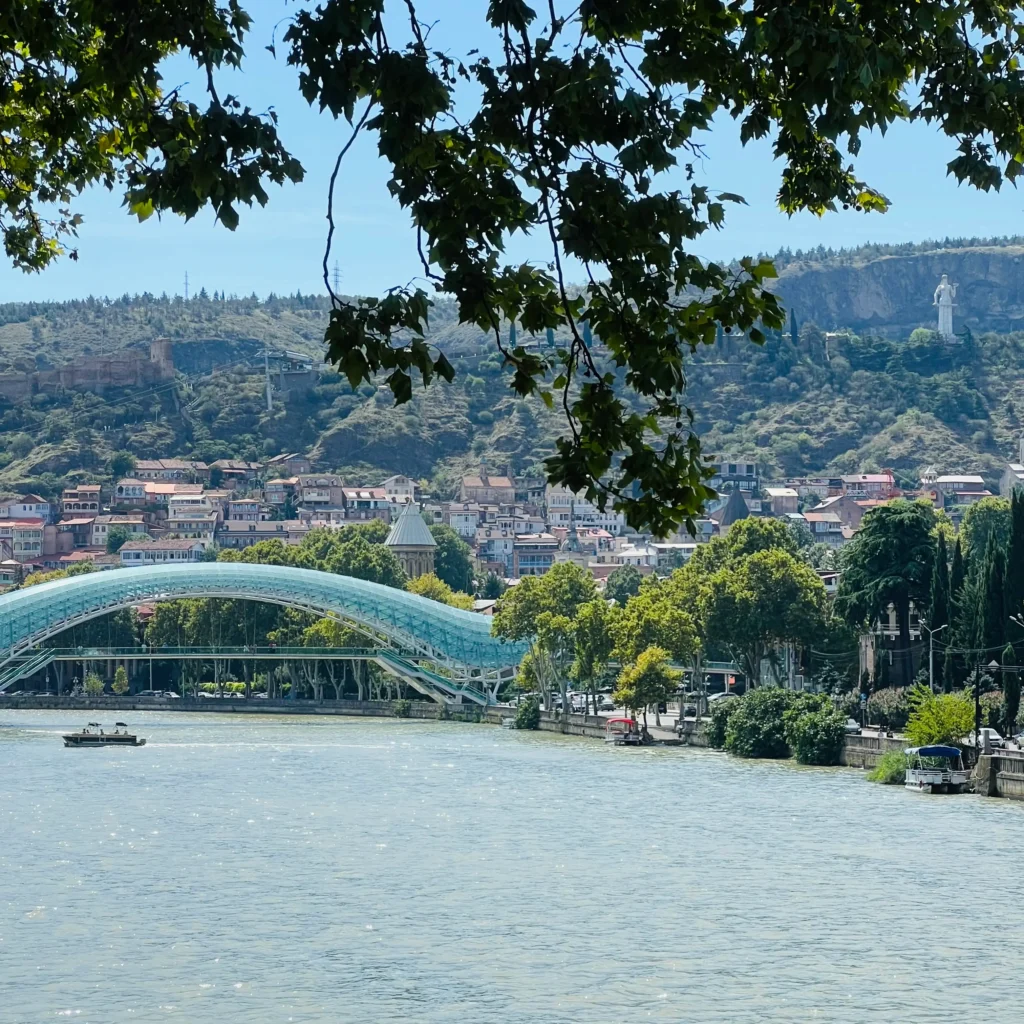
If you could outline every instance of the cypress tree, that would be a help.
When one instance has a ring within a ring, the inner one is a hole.
[[[950,694],[956,687],[956,657],[951,651],[947,650],[944,657],[942,679],[943,691]]]
[[[797,345],[799,340],[799,336],[797,327],[797,323],[793,307],[791,307],[789,314],[789,323],[791,342],[793,345]]]
[[[1016,487],[1011,496],[1011,529],[1006,558],[1006,617],[1024,615],[1024,492]],[[1024,658],[1024,630],[1016,622],[1008,621],[1007,626],[1008,639],[1016,646],[1018,659]],[[1020,659],[1016,663],[1024,663]]]
[[[966,575],[966,565],[963,557],[960,537],[958,536],[955,544],[950,574],[949,592],[950,600],[954,606],[959,600],[960,594]]]
[[[947,642],[962,647],[970,647],[974,645],[973,618],[970,607],[966,608],[964,591],[967,567],[962,552],[961,539],[958,535],[954,547],[950,573],[948,606],[951,626],[947,633]],[[953,655],[950,680],[955,681],[962,681],[966,674],[965,667],[966,663],[964,655]],[[946,682],[946,675],[944,670],[944,686]]]
[[[930,594],[929,621],[931,631],[950,624],[950,611],[949,576],[946,541],[943,533],[939,532],[936,545],[936,550],[934,558]]]
[[[1006,737],[1014,736],[1016,722],[1020,704],[1021,690],[1020,677],[1018,671],[1007,671],[1003,669],[1001,682],[1004,699],[1004,725]],[[1013,646],[1007,643],[1002,655],[1002,661],[1003,667],[1018,664]]]
[[[1004,576],[1005,556],[995,540],[990,538],[985,555],[979,589],[980,604],[978,627],[979,640],[978,647],[983,648],[982,661],[991,660],[992,653],[1001,650],[1006,640],[1006,624],[1004,584]]]

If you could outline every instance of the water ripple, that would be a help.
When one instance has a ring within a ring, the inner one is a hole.
[[[744,763],[702,751],[622,751],[592,743],[471,726],[410,722],[137,714],[131,723],[150,740],[139,750],[65,751],[56,734],[82,724],[59,712],[0,713],[0,1021],[27,1024],[68,1017],[84,1023],[218,1020],[227,1024],[398,1020],[498,1024],[651,1020],[730,1024],[819,1021],[858,1024],[869,1019],[930,1024],[1017,1018],[1016,978],[1024,965],[1015,941],[988,940],[981,929],[1012,926],[1021,891],[1019,868],[1024,806],[969,797],[931,798],[868,785],[858,772],[802,770],[785,763]]]

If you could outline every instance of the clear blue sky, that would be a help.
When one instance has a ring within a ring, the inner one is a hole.
[[[303,184],[272,189],[266,209],[241,209],[241,225],[232,233],[215,224],[208,211],[187,224],[170,215],[139,224],[120,206],[120,196],[97,188],[81,198],[76,207],[84,216],[77,263],[65,260],[41,274],[29,275],[0,265],[0,301],[60,299],[141,292],[181,294],[186,270],[191,288],[256,294],[324,291],[319,271],[326,228],[324,217],[327,180],[334,155],[348,135],[348,125],[309,109],[297,92],[297,72],[285,64],[281,45],[276,60],[264,49],[277,22],[295,8],[278,0],[250,0],[245,5],[255,19],[244,72],[223,83],[258,111],[274,105],[284,141],[307,169]],[[723,259],[786,247],[850,246],[869,241],[913,241],[946,236],[1024,233],[1024,196],[1007,187],[1002,194],[982,194],[945,176],[945,164],[955,155],[953,142],[925,125],[896,127],[884,138],[869,138],[856,164],[860,176],[885,193],[894,204],[886,216],[838,212],[820,220],[806,214],[789,219],[776,211],[774,199],[781,169],[765,144],[740,146],[733,123],[727,122],[706,138],[707,158],[699,170],[706,185],[743,194],[750,206],[730,208],[726,228],[695,242],[695,251],[708,258]],[[406,216],[388,196],[386,165],[377,158],[372,137],[367,136],[348,154],[338,183],[338,230],[334,252],[341,269],[343,291],[370,294],[412,279],[420,270]],[[430,42],[458,56],[489,43],[478,34],[486,0],[430,0],[419,4],[426,21],[437,19]],[[198,73],[176,60],[167,67],[166,83],[201,82]],[[523,240],[511,250],[516,258],[547,258],[543,244]]]

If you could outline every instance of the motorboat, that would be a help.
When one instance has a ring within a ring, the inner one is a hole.
[[[115,723],[115,728],[113,732],[106,731],[99,723],[91,722],[79,732],[63,735],[64,747],[144,746],[147,740],[129,732],[126,723],[120,722]]]
[[[963,792],[969,782],[970,772],[964,767],[961,750],[957,747],[942,745],[932,745],[906,749],[907,765],[905,776],[905,788],[918,792],[927,793],[943,792],[956,793]]]
[[[644,744],[644,738],[636,719],[624,717],[614,717],[607,719],[605,726],[605,742],[619,746],[638,746]]]

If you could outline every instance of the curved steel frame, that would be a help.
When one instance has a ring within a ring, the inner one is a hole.
[[[238,598],[278,604],[333,616],[384,640],[402,654],[431,662],[451,681],[493,693],[499,680],[511,676],[525,652],[526,645],[501,641],[491,635],[489,618],[365,580],[312,570],[258,564],[213,562],[184,565],[151,566],[99,572],[53,581],[0,596],[0,665],[54,635],[103,614],[142,603],[200,597]]]

